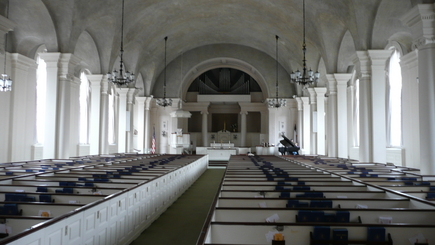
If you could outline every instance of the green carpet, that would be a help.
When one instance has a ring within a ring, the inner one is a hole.
[[[195,245],[197,241],[212,203],[216,194],[225,171],[224,169],[207,169],[201,177],[180,197],[155,221],[134,241],[130,244],[133,245],[188,245]]]

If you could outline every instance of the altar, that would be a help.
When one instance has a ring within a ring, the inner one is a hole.
[[[231,155],[237,155],[237,149],[235,148],[231,148],[223,149],[217,148],[197,147],[196,150],[197,151],[196,154],[204,154],[204,155],[208,154],[209,156],[209,161],[227,161],[230,159]]]
[[[234,143],[227,142],[229,143],[212,143],[210,144],[211,148],[234,148]]]

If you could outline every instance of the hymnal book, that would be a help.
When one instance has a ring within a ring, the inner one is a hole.
[[[385,228],[383,227],[368,227],[367,230],[367,240],[370,241],[385,241]]]
[[[330,227],[328,226],[316,226],[314,227],[313,238],[315,240],[330,240]]]
[[[350,212],[348,211],[337,211],[336,214],[336,221],[339,222],[347,223],[350,222]]]
[[[347,241],[348,239],[348,230],[345,228],[336,228],[335,230],[334,228],[332,232],[333,240],[338,241]]]

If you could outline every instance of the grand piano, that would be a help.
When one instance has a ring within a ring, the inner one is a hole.
[[[299,155],[299,153],[300,147],[296,146],[293,142],[286,137],[287,136],[282,135],[283,138],[284,139],[279,142],[283,145],[282,147],[278,147],[278,151],[283,155]]]

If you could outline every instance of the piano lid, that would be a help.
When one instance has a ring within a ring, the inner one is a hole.
[[[280,141],[281,143],[282,144],[287,147],[297,147],[293,142],[284,135],[281,136],[285,139]]]

